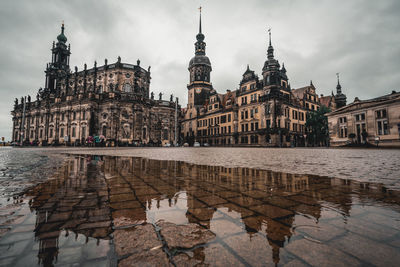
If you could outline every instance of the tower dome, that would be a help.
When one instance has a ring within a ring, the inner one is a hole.
[[[57,36],[57,40],[62,43],[66,43],[67,42],[67,38],[64,34],[64,24],[63,22],[61,29],[61,33]]]

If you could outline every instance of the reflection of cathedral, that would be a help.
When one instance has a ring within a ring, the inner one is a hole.
[[[71,50],[66,38],[63,25],[57,39],[57,43],[53,43],[51,63],[48,64],[45,71],[46,75],[45,88],[39,90],[34,102],[30,96],[22,98],[20,102],[16,99],[13,112],[13,141],[46,145],[63,143],[74,144],[82,144],[90,136],[98,136],[103,135],[110,144],[131,144],[135,142],[146,144],[159,144],[163,142],[171,142],[174,138],[175,103],[172,96],[168,101],[162,100],[161,93],[158,100],[154,100],[154,94],[149,92],[150,88],[150,67],[144,69],[140,64],[140,59],[135,65],[122,62],[119,56],[117,62],[109,64],[107,60],[99,67],[95,61],[93,68],[87,68],[86,63],[80,72],[76,66],[73,72],[70,68],[70,58]]]
[[[359,184],[344,180],[306,175],[297,175],[246,168],[227,168],[216,166],[197,165],[181,162],[152,160],[140,158],[116,157],[77,157],[68,162],[58,173],[57,177],[34,188],[27,193],[32,197],[30,205],[37,213],[35,233],[40,245],[39,257],[42,263],[50,265],[63,248],[58,247],[60,235],[65,231],[86,236],[86,238],[109,239],[116,228],[155,222],[148,214],[164,213],[167,217],[180,211],[186,223],[196,223],[212,231],[219,237],[225,230],[215,226],[228,221],[233,232],[216,241],[226,247],[233,245],[230,238],[240,238],[241,246],[247,246],[256,238],[263,243],[269,252],[267,260],[276,263],[281,262],[281,249],[287,245],[294,233],[296,216],[306,216],[318,224],[324,208],[330,207],[343,216],[348,218],[353,200],[357,195],[360,200],[369,198],[386,200],[383,189],[362,188]],[[206,246],[193,249],[193,259],[203,263],[208,256]],[[186,192],[184,199],[178,200],[178,193]],[[117,245],[120,240],[114,239],[113,243]]]

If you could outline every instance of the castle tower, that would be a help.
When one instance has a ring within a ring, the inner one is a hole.
[[[190,74],[190,82],[188,85],[188,107],[193,108],[196,106],[200,106],[204,104],[210,92],[213,88],[210,82],[210,73],[212,70],[210,61],[205,52],[206,44],[204,41],[205,36],[202,32],[201,13],[201,6],[200,9],[199,32],[196,37],[197,41],[195,44],[195,55],[190,61],[188,69]]]
[[[346,95],[342,93],[342,89],[339,78],[339,73],[337,73],[337,81],[336,92],[335,99],[337,107],[338,108],[342,108],[340,107],[346,106],[347,99]]]
[[[52,61],[47,66],[46,71],[45,69],[46,77],[45,88],[50,90],[50,92],[55,92],[58,88],[59,82],[64,76],[70,72],[69,61],[71,52],[70,51],[70,46],[66,46],[67,38],[64,34],[64,22],[61,28],[61,33],[57,37],[57,43],[53,42],[53,46],[51,50],[52,52]]]

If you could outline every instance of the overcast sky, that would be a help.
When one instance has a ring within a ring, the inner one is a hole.
[[[187,105],[187,91],[186,86],[189,80],[188,63],[194,53],[195,37],[198,31],[198,6],[203,6],[202,20],[207,52],[212,64],[211,81],[218,92],[236,89],[247,64],[260,76],[263,64],[266,59],[268,37],[267,29],[272,27],[272,40],[276,57],[280,63],[284,62],[292,88],[306,86],[312,80],[319,94],[329,94],[336,86],[336,73],[339,72],[343,90],[351,103],[356,95],[361,99],[376,97],[400,89],[399,67],[400,63],[400,0],[366,1],[289,1],[248,0],[244,1],[220,0],[144,0],[42,1],[1,0],[0,5],[0,136],[11,137],[12,123],[10,112],[13,108],[14,98],[29,94],[34,98],[39,87],[44,87],[46,63],[51,60],[50,48],[60,31],[61,21],[65,21],[65,33],[71,46],[71,69],[75,66],[82,70],[84,62],[91,68],[95,60],[102,66],[106,57],[111,64],[120,55],[124,63],[135,63],[139,58],[143,67],[151,65],[152,77],[150,89],[157,95],[161,90],[167,98],[171,93],[179,97],[180,103]]]

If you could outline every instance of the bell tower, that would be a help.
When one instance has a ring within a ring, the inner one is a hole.
[[[190,61],[188,69],[190,74],[190,82],[188,85],[188,107],[192,108],[203,105],[208,97],[209,93],[213,88],[210,82],[210,74],[212,70],[211,63],[205,52],[206,44],[204,41],[205,37],[202,32],[201,11],[201,6],[199,9],[200,13],[199,24],[199,32],[196,36],[197,40],[195,44],[195,55]]]
[[[59,80],[66,76],[70,71],[69,63],[71,51],[70,53],[70,45],[67,46],[66,41],[67,43],[67,38],[64,34],[64,23],[62,23],[61,29],[61,33],[57,37],[57,43],[53,42],[52,50],[52,58],[51,62],[47,64],[46,71],[45,69],[46,77],[45,88],[50,90],[50,92],[56,92],[58,88],[59,84]]]

